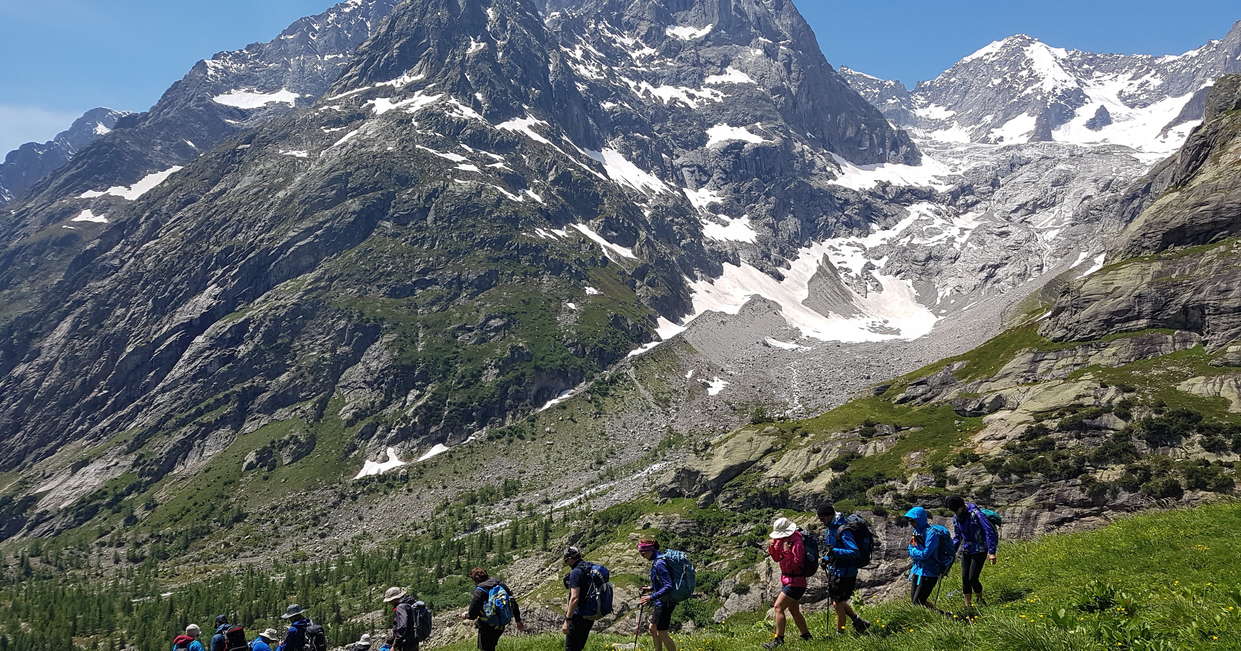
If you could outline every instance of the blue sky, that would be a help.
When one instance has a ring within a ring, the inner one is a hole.
[[[332,0],[212,0],[206,3],[175,0],[0,0],[0,117],[0,155],[24,141],[49,139],[84,111],[97,105],[134,111],[146,109],[196,61],[219,51],[270,39],[297,17],[316,13],[333,4]],[[911,84],[932,77],[963,56],[996,39],[1023,31],[1059,47],[1115,52],[1180,53],[1224,34],[1241,13],[1237,0],[1194,0],[1178,3],[1149,0],[799,0],[798,5],[818,35],[829,61]]]

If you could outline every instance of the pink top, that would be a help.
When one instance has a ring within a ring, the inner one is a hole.
[[[805,551],[804,543],[800,532],[795,532],[791,537],[778,540],[773,540],[768,549],[769,556],[779,564],[782,573],[781,582],[783,586],[798,587],[807,587],[807,578],[802,575],[802,563]]]

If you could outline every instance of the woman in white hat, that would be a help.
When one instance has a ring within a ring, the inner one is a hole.
[[[803,640],[811,640],[812,638],[799,604],[807,589],[807,574],[818,567],[804,568],[805,547],[802,534],[795,523],[787,518],[781,517],[774,520],[768,552],[769,556],[780,566],[782,590],[773,604],[775,620],[775,630],[772,640],[762,646],[768,649],[773,649],[784,644],[784,636],[786,625],[785,609],[790,612]]]
[[[369,651],[372,647],[372,639],[370,634],[362,634],[359,640],[350,646],[350,651]]]

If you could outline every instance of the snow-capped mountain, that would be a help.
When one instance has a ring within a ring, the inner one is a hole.
[[[841,285],[825,253],[829,240],[860,236],[906,217],[906,208],[859,191],[884,169],[921,169],[919,149],[846,84],[825,60],[812,33],[791,3],[775,0],[712,1],[592,0],[546,12],[532,0],[413,0],[401,4],[345,62],[340,78],[317,99],[239,133],[192,160],[168,157],[135,179],[84,184],[70,173],[55,182],[75,189],[40,211],[17,212],[25,230],[0,254],[0,374],[0,437],[10,443],[0,458],[6,468],[36,463],[70,440],[135,430],[137,445],[112,450],[95,479],[136,467],[143,478],[202,463],[240,437],[277,420],[339,417],[351,433],[338,455],[461,444],[482,430],[502,426],[709,311],[737,312],[757,294],[768,294],[795,337],[886,340],[920,335],[935,318],[900,277]],[[197,103],[241,100],[231,80],[194,95]],[[40,498],[49,506],[74,500],[92,485],[72,482]],[[290,85],[250,88],[265,99]],[[833,287],[808,304],[804,296],[820,284]]]
[[[147,112],[125,116],[110,127],[111,131],[74,156],[71,163],[32,187],[27,200],[9,206],[18,212],[16,219],[0,223],[0,243],[81,211],[75,200],[88,192],[103,197],[93,212],[104,213],[120,192],[108,192],[113,188],[144,187],[190,161],[236,133],[278,117],[313,102],[341,74],[355,50],[390,11],[397,0],[346,0],[321,14],[297,20],[274,39],[238,50],[221,52],[194,65],[182,79],[172,85]]]
[[[908,91],[898,82],[879,80],[855,71],[846,71],[846,78],[895,123],[918,130],[923,138],[942,141],[1005,144],[1046,141],[1080,144],[1120,144],[1156,155],[1165,155],[1178,148],[1191,128],[1201,120],[1206,89],[1222,74],[1241,71],[1241,22],[1236,23],[1225,37],[1183,54],[1163,56],[1092,53],[1053,47],[1023,33],[994,42],[966,57],[939,76]]]
[[[0,205],[22,197],[36,182],[63,166],[80,150],[111,131],[117,121],[128,114],[105,108],[91,109],[74,121],[70,127],[55,136],[52,140],[42,143],[27,143],[8,153],[0,165]]]

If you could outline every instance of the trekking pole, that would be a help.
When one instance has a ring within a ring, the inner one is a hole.
[[[646,604],[641,602],[639,609],[639,616],[635,632],[633,650],[636,651],[639,649],[638,640],[642,629],[643,613]]]

